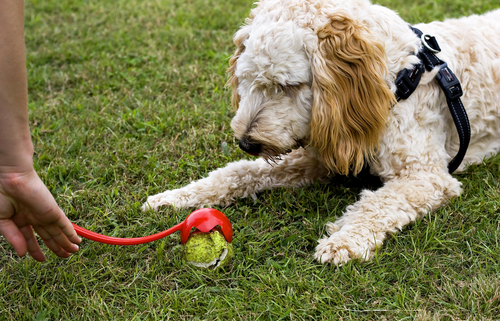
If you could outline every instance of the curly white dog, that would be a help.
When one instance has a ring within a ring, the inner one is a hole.
[[[149,197],[143,209],[169,205],[180,207],[197,207],[217,204],[226,205],[241,197],[253,196],[260,191],[276,187],[300,187],[319,179],[326,180],[334,174],[358,173],[365,164],[369,165],[372,173],[380,177],[385,185],[375,191],[363,190],[358,202],[348,207],[341,218],[325,227],[329,235],[319,240],[315,256],[322,263],[340,264],[354,258],[369,259],[382,244],[387,234],[395,232],[416,219],[439,208],[461,193],[461,183],[448,173],[447,164],[459,148],[459,139],[444,95],[435,78],[437,70],[424,73],[417,89],[408,99],[395,102],[395,80],[398,72],[420,62],[416,55],[422,46],[421,41],[403,20],[393,11],[365,0],[264,0],[258,3],[234,38],[237,49],[230,62],[230,84],[233,88],[233,103],[238,110],[231,124],[242,150],[262,157],[254,161],[241,160],[210,173],[208,177],[181,188]],[[462,100],[470,118],[471,140],[467,154],[459,170],[463,170],[465,164],[476,163],[500,150],[500,9],[483,15],[416,25],[421,30],[436,37],[443,51],[436,56],[448,63],[461,82],[464,93]]]

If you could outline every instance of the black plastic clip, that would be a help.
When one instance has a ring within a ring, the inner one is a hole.
[[[398,73],[395,83],[397,88],[396,95],[398,102],[402,99],[406,99],[414,92],[418,85],[422,76],[424,69],[423,64],[419,64],[415,65],[413,69],[404,69]]]
[[[455,75],[448,67],[446,63],[440,64],[440,69],[436,77],[440,86],[442,89],[448,101],[451,101],[460,98],[463,94],[461,86],[459,81]]]

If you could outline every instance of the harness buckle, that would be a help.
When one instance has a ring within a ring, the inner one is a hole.
[[[463,94],[463,92],[459,81],[453,72],[448,68],[447,63],[440,64],[440,71],[436,74],[436,78],[446,97],[448,101],[451,101],[460,98]]]
[[[398,102],[402,99],[406,99],[414,92],[418,85],[422,76],[424,69],[422,63],[415,65],[413,69],[404,69],[398,73],[395,83],[397,88],[396,95]]]

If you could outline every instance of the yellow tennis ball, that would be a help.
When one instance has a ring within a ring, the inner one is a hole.
[[[206,233],[200,232],[198,231],[191,234],[183,248],[183,259],[188,263],[200,268],[216,268],[224,265],[230,262],[233,252],[232,244],[227,242],[224,236],[217,230],[213,230],[212,232]]]

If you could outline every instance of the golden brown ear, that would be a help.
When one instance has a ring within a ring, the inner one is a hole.
[[[378,147],[379,140],[389,116],[389,110],[395,99],[384,79],[387,69],[386,55],[383,44],[365,27],[344,13],[337,13],[329,18],[329,23],[317,30],[318,40],[318,47],[312,61],[313,81],[313,93],[314,97],[310,130],[310,143],[318,152],[325,166],[332,172],[347,175],[351,170],[355,175],[361,170],[366,159],[373,157]]]
[[[238,92],[238,79],[235,74],[236,67],[237,65],[237,61],[242,53],[244,52],[245,48],[243,43],[249,36],[248,32],[245,31],[246,25],[236,33],[234,37],[234,42],[237,47],[236,51],[231,57],[229,61],[229,67],[226,71],[231,75],[225,86],[230,86],[232,90],[232,96],[231,101],[234,111],[238,110],[240,99]]]

